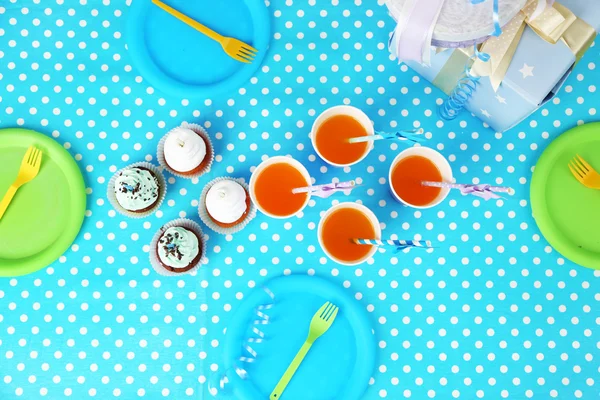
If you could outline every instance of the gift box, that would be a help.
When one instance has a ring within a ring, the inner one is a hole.
[[[481,76],[471,97],[464,107],[500,133],[513,127],[551,99],[558,91],[570,74],[575,64],[591,44],[600,26],[600,4],[595,0],[563,0],[552,5],[548,14],[537,18],[530,24],[527,20],[526,15],[522,15],[504,26],[502,37],[488,39],[479,49],[483,52],[489,51],[499,57],[484,62],[476,60],[472,70],[479,74],[488,76]],[[431,49],[430,66],[411,61],[405,61],[406,64],[448,95],[452,94],[467,65],[472,61],[472,49]],[[506,42],[514,36],[515,44],[511,50]],[[550,31],[546,28],[545,33],[538,25],[550,23]],[[549,19],[557,19],[554,23]]]

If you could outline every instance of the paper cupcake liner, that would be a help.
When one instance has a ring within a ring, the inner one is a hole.
[[[150,262],[154,270],[159,274],[165,276],[180,276],[186,274],[190,274],[198,269],[205,260],[206,250],[206,242],[203,233],[199,224],[189,219],[182,218],[171,221],[162,226],[155,234],[150,244]],[[187,271],[183,272],[176,272],[170,271],[163,267],[158,257],[156,250],[158,246],[158,241],[164,232],[171,227],[182,227],[195,233],[199,239],[200,253],[200,258],[197,264]]]
[[[121,169],[114,174],[109,181],[107,189],[107,197],[114,209],[123,215],[132,218],[144,218],[154,213],[161,205],[166,195],[167,187],[167,183],[162,173],[158,167],[148,162],[136,162],[138,163],[131,164]],[[153,172],[158,181],[159,191],[159,195],[158,200],[150,210],[142,212],[136,212],[130,211],[122,207],[118,202],[115,193],[115,182],[121,172],[127,169],[137,167],[145,168]]]
[[[200,125],[192,123],[183,122],[180,127],[191,129],[205,140],[207,148],[206,157],[208,161],[205,167],[201,170],[193,174],[186,174],[173,170],[167,163],[164,154],[164,144],[168,135],[176,128],[174,128],[164,135],[159,142],[157,152],[157,159],[160,165],[173,175],[181,178],[188,179],[197,178],[210,171],[214,158],[214,148],[211,140],[206,130]]]
[[[246,191],[248,198],[250,193],[249,186],[242,179],[238,178],[222,177],[218,177],[209,182],[204,188],[201,194],[198,207],[198,212],[202,222],[212,230],[220,234],[227,235],[236,233],[244,229],[249,222],[256,216],[257,210],[255,205],[250,199],[250,208],[245,218],[233,227],[224,228],[216,224],[211,218],[205,204],[207,193],[212,186],[218,182],[225,180],[231,180],[240,184]]]

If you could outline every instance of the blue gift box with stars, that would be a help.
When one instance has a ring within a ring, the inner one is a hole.
[[[535,33],[530,27],[526,27],[507,72],[499,88],[495,92],[488,77],[482,77],[476,89],[465,108],[498,132],[503,132],[513,127],[526,118],[544,104],[552,99],[575,69],[576,57],[568,47],[560,41],[555,44],[548,43]],[[408,61],[407,65],[448,94],[452,91],[457,79],[440,79],[440,74],[446,66],[447,73],[449,64],[457,61],[451,57],[456,57],[462,51],[449,49],[431,56],[431,66]],[[597,2],[586,0],[563,0],[559,2],[570,9],[573,13],[596,29],[600,30],[600,8]],[[453,73],[460,73],[464,71],[464,66],[469,57],[461,53],[461,63],[453,68]],[[585,63],[585,56],[579,62]]]

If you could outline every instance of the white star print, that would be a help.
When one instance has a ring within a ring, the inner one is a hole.
[[[530,76],[534,76],[533,72],[534,66],[529,66],[525,63],[524,62],[524,66],[518,71],[522,73],[523,79],[524,79]]]
[[[501,96],[499,94],[494,97],[498,100],[498,102],[503,104],[507,104],[506,99]]]
[[[488,118],[491,118],[491,116],[487,110],[481,109],[481,111],[482,115]]]

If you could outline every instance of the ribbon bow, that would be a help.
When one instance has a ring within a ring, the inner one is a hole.
[[[567,8],[554,0],[529,0],[524,8],[507,24],[503,28],[503,33],[498,37],[492,37],[483,44],[480,51],[489,54],[490,58],[487,63],[480,60],[475,61],[472,69],[474,73],[480,76],[489,76],[493,89],[497,91],[507,72],[526,26],[528,26],[544,40],[555,45],[559,40],[564,42],[573,53],[577,62],[591,45],[596,35],[595,29],[577,16]]]

